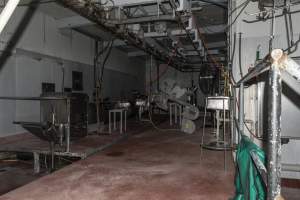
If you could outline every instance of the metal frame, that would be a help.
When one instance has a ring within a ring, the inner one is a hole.
[[[203,49],[201,43],[201,38],[198,37],[198,32],[192,25],[192,9],[187,7],[182,7],[183,1],[177,2],[174,0],[157,0],[134,3],[103,7],[96,4],[97,3],[75,0],[61,0],[60,3],[86,18],[109,34],[110,33],[115,37],[125,41],[127,45],[129,45],[136,49],[142,50],[146,54],[137,54],[136,56],[152,55],[159,61],[165,62],[177,70],[183,72],[199,72],[202,67],[207,64],[215,64],[212,62],[207,62],[203,59],[205,55],[200,51]],[[177,24],[178,28],[183,30],[184,35],[173,35],[172,30],[167,28],[166,33],[164,33],[163,38],[157,38],[146,36],[148,34],[157,33],[150,30],[150,26],[153,21],[158,21],[167,23],[170,22]],[[127,27],[133,25],[145,26],[149,26],[142,37],[141,35],[134,30],[132,31]],[[159,39],[168,39],[172,41],[172,46],[159,44]],[[186,37],[188,42],[192,49],[187,49],[186,44],[182,44],[181,40],[177,37]],[[185,52],[179,51],[182,48],[188,51],[193,51],[193,53],[186,54]],[[189,26],[185,25],[184,19],[189,19]],[[105,13],[107,9],[112,10],[107,17]],[[153,6],[150,11],[145,8],[149,8],[149,6]],[[191,62],[191,55],[195,62]],[[185,14],[185,11],[190,12],[189,14]],[[181,6],[184,10],[180,10]],[[80,27],[75,28],[80,30]],[[201,48],[198,47],[197,42]]]
[[[202,131],[201,144],[201,152],[200,154],[202,158],[203,148],[204,148],[212,150],[223,150],[224,152],[223,157],[224,155],[224,170],[225,172],[227,168],[226,161],[226,153],[229,149],[230,151],[232,147],[231,143],[229,146],[229,142],[226,141],[226,122],[230,122],[230,116],[228,121],[227,119],[226,121],[226,111],[230,111],[230,98],[225,96],[219,96],[215,97],[206,97],[205,104],[205,111],[204,115]],[[214,110],[216,111],[217,119],[217,126],[216,141],[211,142],[207,144],[204,144],[206,121],[207,109]],[[220,111],[223,111],[223,120],[222,118],[223,124],[223,140],[219,140],[219,128],[221,119],[220,116]],[[208,102],[209,100],[217,102],[211,104],[216,104],[211,107],[210,108]],[[218,101],[222,102],[221,106],[217,103]]]
[[[281,106],[282,84],[281,71],[285,70],[292,75],[295,79],[299,80],[300,66],[291,59],[286,56],[281,49],[274,49],[271,53],[271,58],[270,62],[265,59],[255,67],[238,82],[234,87],[240,88],[239,115],[239,124],[235,123],[240,134],[242,134],[244,129],[244,88],[246,84],[249,85],[253,84],[253,79],[260,75],[264,72],[268,70],[269,75],[268,82],[268,96],[269,100],[268,109],[268,120],[267,153],[267,179],[266,183],[267,187],[267,200],[273,200],[281,197],[281,182],[280,184],[281,176]]]

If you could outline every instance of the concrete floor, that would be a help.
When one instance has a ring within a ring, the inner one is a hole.
[[[0,161],[0,195],[6,193],[19,187],[27,184],[45,175],[45,173],[41,174],[43,173],[37,175],[33,173],[32,165],[31,163],[19,161],[14,159],[9,159],[11,160],[4,160]]]
[[[48,175],[46,174],[34,175],[30,163],[16,162],[17,161],[0,163],[0,168],[5,170],[0,172],[0,195],[10,191],[10,192],[0,197],[0,200],[16,200],[20,199],[33,200],[86,200],[116,200],[120,199],[125,200],[138,200],[145,199],[153,200],[170,199],[175,200],[210,199],[227,200],[234,196],[234,165],[229,151],[227,154],[227,171],[223,171],[223,152],[210,151],[204,150],[202,160],[200,157],[200,152],[201,134],[198,130],[197,134],[189,135],[174,131],[159,131],[144,127],[144,131],[140,131],[136,128],[132,128],[135,132],[126,140],[88,158],[77,162],[53,173]],[[283,187],[282,192],[286,200],[294,200],[299,199],[300,191],[293,183],[293,187]],[[165,123],[163,126],[167,127]]]
[[[177,132],[160,132],[155,130],[151,130],[131,137],[130,139],[112,147],[103,152],[100,152],[84,160],[79,161],[56,172],[50,175],[46,176],[8,193],[0,197],[1,200],[16,200],[21,199],[42,200],[81,200],[85,199],[92,200],[116,200],[120,199],[125,200],[133,200],[150,199],[148,200],[173,199],[183,200],[190,199],[228,199],[234,195],[234,171],[232,161],[228,152],[228,169],[226,173],[223,169],[223,152],[205,151],[202,160],[200,158],[200,134],[188,135]]]

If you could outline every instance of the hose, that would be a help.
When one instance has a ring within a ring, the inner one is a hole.
[[[235,53],[236,45],[236,33],[234,33],[233,44],[233,49],[232,54],[230,60],[231,65],[231,69],[228,71],[230,71],[230,75],[233,83],[235,84],[236,82],[233,75],[232,70],[234,57]]]

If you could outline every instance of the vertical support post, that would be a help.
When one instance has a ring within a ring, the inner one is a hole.
[[[65,126],[66,132],[66,152],[70,152],[70,124],[68,124]]]
[[[217,142],[219,140],[220,132],[220,118],[221,118],[220,114],[220,110],[216,110],[216,117],[217,123],[216,138]]]
[[[59,145],[62,146],[63,144],[64,129],[64,124],[59,124]]]
[[[116,113],[117,112],[113,111],[114,121],[114,125],[113,123],[114,129],[115,131],[117,127],[116,126]]]
[[[177,105],[175,102],[174,107],[174,123],[177,124],[177,116],[178,118],[177,114],[178,116],[177,112],[178,114],[177,109]]]
[[[160,66],[156,61],[157,68],[156,77],[158,77],[156,81],[157,83],[157,92],[160,92],[160,80],[159,82],[160,78],[159,79],[160,75]]]
[[[40,158],[39,153],[35,152],[33,153],[34,159],[34,172],[35,174],[39,174],[40,172]]]
[[[237,143],[238,139],[237,141],[236,125],[235,123],[236,117],[236,90],[235,88],[231,88],[234,90],[233,94],[232,107],[231,120],[232,118],[231,123],[231,130],[232,140],[231,144],[233,148],[233,145]]]
[[[95,40],[95,50],[94,55],[95,53],[94,57],[94,61],[93,72],[94,78],[93,76],[94,80],[93,79],[94,86],[94,90],[97,86],[96,82],[97,78],[97,73],[98,57],[98,52],[99,52],[98,48],[99,48],[98,42],[99,41]]]
[[[126,133],[127,129],[127,111],[125,108],[124,114],[125,112],[124,120],[125,124],[124,125],[124,129]]]
[[[180,105],[180,116],[179,114],[180,120],[180,125],[182,125],[182,117],[183,111],[183,107],[184,106]]]
[[[152,85],[153,87],[152,78],[152,73],[153,61],[153,57],[151,54],[150,58],[150,62],[149,75],[149,87],[150,85],[149,92],[149,96],[153,95],[152,94]]]
[[[282,87],[281,82],[282,82],[280,69],[279,66],[279,60],[283,54],[282,50],[278,49],[274,49],[271,54],[273,61],[271,68],[269,72],[268,93],[269,100],[268,109],[268,135],[267,142],[268,140],[267,149],[267,159],[268,157],[267,164],[268,176],[267,185],[267,199],[272,200],[279,199],[281,192],[281,95]]]
[[[54,156],[55,148],[54,150],[55,146],[55,145],[53,141],[51,142],[50,143],[51,158],[51,172],[54,171],[55,166],[54,161],[55,163],[54,158],[55,160],[55,154]]]
[[[109,133],[113,132],[111,130],[111,111],[109,111]]]
[[[72,100],[68,99],[67,100],[67,104],[68,114],[67,125],[65,126],[66,128],[66,152],[70,152],[70,126],[71,128],[70,115],[71,103],[70,101]]]
[[[121,109],[119,113],[120,113],[120,133],[123,133],[123,109]]]
[[[205,134],[206,122],[207,106],[207,96],[205,99],[205,108],[203,121],[202,134],[201,141],[201,145],[200,160],[202,157],[203,150],[204,140]]]
[[[170,122],[170,126],[172,126],[172,105],[173,104],[169,103],[169,108]]]
[[[241,83],[240,87],[239,106],[239,132],[242,133],[244,132],[244,85],[245,84]],[[237,140],[238,144],[240,140],[240,134],[238,134],[238,142]]]
[[[224,146],[224,171],[226,171],[226,150],[227,152],[226,143],[226,118],[225,103],[225,99],[223,99],[223,140],[224,144],[223,142]]]

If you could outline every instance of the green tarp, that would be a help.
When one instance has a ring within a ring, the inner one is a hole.
[[[264,151],[252,142],[248,137],[243,135],[240,143],[238,147],[236,158],[236,176],[235,180],[236,190],[236,195],[233,200],[265,200],[266,196],[265,187],[264,183],[251,157],[251,152],[255,153],[264,164],[266,160]]]

